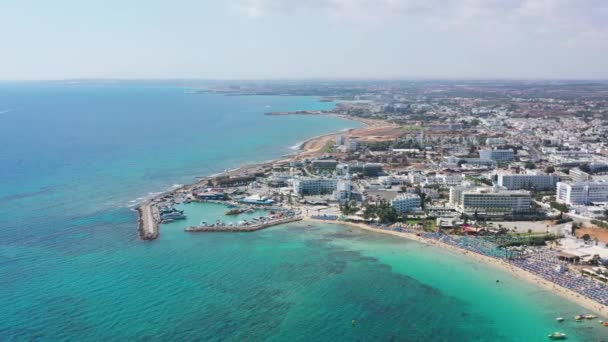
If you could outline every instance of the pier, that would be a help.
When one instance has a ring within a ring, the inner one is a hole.
[[[233,226],[225,226],[221,225],[188,227],[183,230],[189,232],[251,232],[267,228],[273,226],[294,222],[302,220],[302,217],[296,216],[298,217],[291,217],[283,219],[274,220],[256,224],[249,225]]]
[[[159,229],[160,215],[157,207],[150,202],[146,202],[137,208],[139,215],[139,235],[142,240],[153,240],[157,238],[159,234]]]

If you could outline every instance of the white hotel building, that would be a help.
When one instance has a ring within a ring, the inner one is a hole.
[[[458,211],[471,214],[477,211],[481,214],[497,213],[510,214],[517,212],[525,212],[531,210],[531,195],[529,191],[521,190],[506,190],[497,188],[485,187],[455,187],[450,189],[450,202]]]
[[[421,200],[419,195],[415,194],[401,194],[390,201],[391,205],[399,215],[407,212],[419,210],[421,209]]]
[[[314,177],[299,177],[293,179],[293,189],[294,193],[301,195],[310,195],[327,194],[331,194],[337,190],[337,186],[338,180],[334,178]]]
[[[559,176],[556,174],[532,173],[520,174],[506,174],[502,173],[498,175],[498,185],[509,190],[518,190],[522,189],[531,190],[551,190],[556,188],[556,185],[559,180]]]
[[[570,205],[587,205],[593,203],[603,203],[608,202],[608,182],[578,182],[572,183],[558,182],[557,185],[556,198],[557,202],[564,203]]]

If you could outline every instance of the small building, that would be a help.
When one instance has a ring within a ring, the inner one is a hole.
[[[259,195],[253,195],[239,200],[239,202],[247,204],[264,205],[272,205],[275,201]]]
[[[196,199],[201,200],[224,200],[228,197],[223,193],[213,192],[194,192],[193,195]]]
[[[514,158],[514,151],[511,149],[507,149],[503,150],[499,149],[488,149],[484,150],[479,150],[479,157],[482,159],[486,159],[493,160],[499,162],[503,162],[512,161]]]

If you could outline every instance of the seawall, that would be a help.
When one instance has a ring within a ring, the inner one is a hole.
[[[148,201],[139,206],[137,210],[139,214],[139,224],[138,229],[141,240],[153,240],[158,238],[159,232],[159,226],[160,216],[157,207]]]

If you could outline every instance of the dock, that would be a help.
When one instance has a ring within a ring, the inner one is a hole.
[[[157,207],[148,201],[144,203],[137,208],[139,215],[139,229],[138,227],[140,238],[143,240],[153,240],[157,238],[159,234],[159,229],[160,215]]]
[[[265,222],[257,224],[236,226],[198,226],[185,228],[184,231],[189,232],[251,232],[267,228],[273,226],[294,222],[302,220],[302,217],[296,216],[298,217],[293,217]]]

